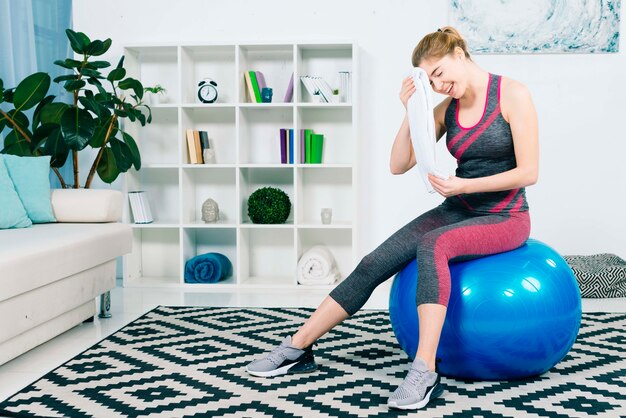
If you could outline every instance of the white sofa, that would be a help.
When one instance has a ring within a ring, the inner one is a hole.
[[[116,267],[116,258],[131,251],[132,233],[129,225],[104,221],[119,220],[121,213],[121,192],[107,190],[87,191],[80,196],[77,191],[54,190],[52,196],[53,210],[58,221],[74,220],[87,223],[69,223],[63,222],[34,225],[28,228],[0,230],[0,365],[94,316],[96,312],[96,297],[105,294],[115,287]],[[87,220],[96,220],[103,223],[92,223]]]

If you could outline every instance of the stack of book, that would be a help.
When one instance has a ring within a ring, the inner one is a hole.
[[[250,70],[245,72],[244,73],[244,81],[245,79],[247,101],[253,103],[261,103],[261,92],[264,87],[268,87],[264,75],[261,71],[256,71]],[[293,95],[293,72],[292,74],[284,97],[283,102],[288,103],[292,101]]]
[[[146,194],[144,191],[130,191],[128,193],[130,205],[134,223],[139,224],[143,224],[152,223],[154,220],[152,216],[150,208]]]
[[[316,96],[320,97],[321,101],[326,103],[337,102],[337,98],[333,94],[333,90],[330,86],[322,77],[317,77],[311,76],[305,75],[307,76],[300,76],[301,81],[307,91],[312,97]]]
[[[299,141],[300,153],[300,163],[305,164],[317,164],[322,163],[324,134],[314,133],[312,129],[300,129]],[[281,164],[293,164],[295,151],[294,144],[294,129],[280,128],[280,140]]]
[[[262,88],[266,87],[265,77],[261,71],[247,71],[244,73],[245,83],[248,89],[246,89],[248,101],[254,103],[261,103],[261,92]]]
[[[186,136],[189,154],[189,164],[207,164],[214,163],[214,150],[211,149],[208,133],[205,131],[201,131],[190,129],[186,129]]]
[[[280,128],[280,140],[281,164],[294,164],[294,129]]]

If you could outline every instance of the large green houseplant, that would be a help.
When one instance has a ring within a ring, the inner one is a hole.
[[[73,182],[69,184],[76,188],[80,188],[78,152],[89,147],[98,150],[83,187],[89,188],[96,172],[105,183],[112,183],[120,174],[134,166],[137,171],[141,166],[140,152],[134,139],[120,127],[120,120],[127,118],[132,122],[138,121],[143,126],[151,121],[151,109],[143,103],[144,88],[139,80],[126,76],[123,55],[115,67],[105,75],[101,71],[112,66],[109,62],[95,59],[108,51],[112,43],[111,39],[93,41],[83,33],[67,29],[66,33],[72,49],[81,59],[68,58],[54,63],[72,72],[55,78],[53,82],[62,83],[64,88],[73,95],[73,103],[54,102],[55,96],[48,94],[52,78],[46,73],[40,72],[29,75],[14,88],[5,89],[0,78],[0,104],[4,103],[5,110],[0,109],[0,133],[7,128],[2,152],[22,156],[50,155],[52,168],[65,188],[68,184],[59,173],[58,168],[64,165],[70,154],[73,161]]]

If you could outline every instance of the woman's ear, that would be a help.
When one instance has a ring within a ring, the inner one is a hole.
[[[454,51],[455,58],[462,60],[465,56],[463,49],[457,46]]]

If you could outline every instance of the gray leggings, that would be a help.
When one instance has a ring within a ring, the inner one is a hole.
[[[419,279],[417,289],[416,304],[433,303],[447,306],[450,290],[450,275],[448,263],[453,258],[458,260],[477,257],[515,249],[524,244],[530,234],[530,219],[527,211],[490,214],[477,213],[451,205],[443,204],[419,216],[397,231],[370,253],[363,258],[352,273],[328,294],[351,315],[357,312],[366,302],[376,287],[401,270],[417,257]]]

